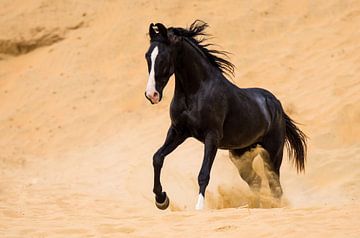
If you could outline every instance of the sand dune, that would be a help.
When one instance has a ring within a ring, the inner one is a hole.
[[[199,1],[96,1],[44,0],[16,1],[2,0],[0,11],[0,198],[0,237],[233,237],[237,236],[268,237],[359,237],[360,189],[360,63],[360,1]],[[310,138],[306,173],[298,175],[286,158],[281,169],[281,180],[284,190],[284,198],[280,207],[269,209],[273,205],[264,195],[259,208],[253,208],[253,196],[245,182],[241,180],[226,151],[220,151],[215,161],[206,199],[206,209],[200,212],[194,211],[197,192],[197,176],[202,156],[202,145],[193,139],[188,140],[166,160],[162,176],[164,186],[171,199],[170,209],[160,212],[154,205],[152,190],[152,154],[163,142],[169,123],[168,109],[174,85],[173,79],[165,89],[163,101],[154,107],[143,96],[147,78],[147,69],[144,56],[148,46],[147,26],[152,22],[162,22],[168,26],[186,26],[196,19],[202,19],[210,24],[209,32],[215,37],[211,40],[232,53],[231,60],[237,67],[234,82],[241,87],[264,87],[276,94],[291,117],[302,123],[301,127]]]

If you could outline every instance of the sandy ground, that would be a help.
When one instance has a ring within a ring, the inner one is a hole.
[[[234,1],[212,0],[199,2],[189,1],[139,1],[1,0],[0,6],[0,237],[240,237],[360,237],[360,41],[360,1]],[[168,109],[174,85],[171,79],[161,104],[152,107],[143,96],[147,78],[147,69],[144,56],[148,46],[147,30],[150,22],[162,22],[169,26],[186,26],[196,19],[203,19],[211,25],[209,32],[216,37],[211,41],[232,52],[231,59],[237,68],[234,82],[241,87],[264,87],[276,94],[291,117],[302,123],[301,127],[310,137],[306,174],[298,175],[286,158],[281,169],[284,198],[281,207],[269,209],[270,205],[265,196],[259,208],[252,208],[252,194],[231,163],[225,150],[218,153],[207,192],[206,209],[200,212],[194,210],[197,194],[197,176],[202,156],[202,145],[191,138],[167,158],[163,172],[163,185],[171,199],[171,208],[165,211],[157,210],[154,205],[152,190],[152,154],[163,142],[169,123]]]

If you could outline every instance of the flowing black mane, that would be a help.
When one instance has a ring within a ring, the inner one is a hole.
[[[197,20],[192,23],[188,29],[177,27],[172,27],[167,30],[171,31],[174,35],[182,37],[195,47],[196,47],[204,54],[211,64],[218,68],[222,73],[230,76],[234,76],[234,70],[235,66],[230,62],[222,57],[223,56],[227,57],[228,52],[208,48],[214,44],[203,43],[208,39],[209,35],[205,33],[205,29],[210,25],[200,20]],[[200,35],[203,38],[197,39]]]

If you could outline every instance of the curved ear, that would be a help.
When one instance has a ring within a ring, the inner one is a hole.
[[[167,31],[166,27],[162,24],[160,23],[156,23],[155,25],[158,29],[158,31],[161,35],[162,36],[166,39],[168,38],[167,35]]]
[[[149,33],[150,39],[153,39],[155,37],[156,33],[154,29],[154,25],[152,22],[149,27]]]

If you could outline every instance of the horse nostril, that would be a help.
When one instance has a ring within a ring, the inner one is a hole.
[[[159,96],[158,92],[154,92],[153,95],[154,98]]]

